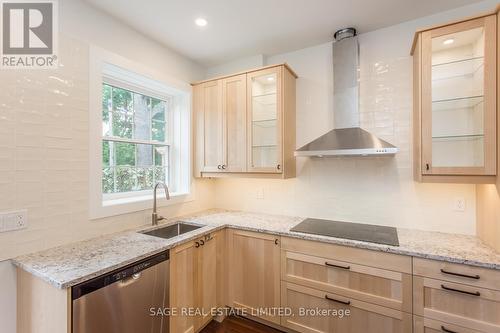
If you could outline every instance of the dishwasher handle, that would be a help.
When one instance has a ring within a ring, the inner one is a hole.
[[[75,300],[85,295],[119,281],[121,285],[128,285],[140,279],[142,271],[156,265],[169,259],[169,250],[134,263],[118,269],[95,278],[72,287],[72,300]]]

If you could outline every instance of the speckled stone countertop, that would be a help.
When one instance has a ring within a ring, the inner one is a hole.
[[[398,229],[400,247],[322,236],[292,232],[291,228],[300,222],[305,218],[242,212],[218,211],[210,211],[172,219],[154,228],[142,228],[78,242],[19,257],[12,260],[13,264],[47,281],[59,289],[67,288],[166,250],[184,242],[192,240],[204,234],[228,227],[273,234],[348,246],[438,260],[500,270],[500,254],[482,244],[476,237],[472,236],[402,229]],[[176,237],[164,239],[137,233],[161,227],[180,220],[205,226]]]

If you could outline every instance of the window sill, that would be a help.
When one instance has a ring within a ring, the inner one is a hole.
[[[153,194],[148,194],[146,195],[142,195],[104,200],[101,206],[97,207],[96,211],[92,212],[90,218],[95,219],[125,214],[135,212],[152,209],[153,205]],[[164,192],[162,191],[157,194],[157,207],[164,207],[190,202],[195,200],[193,193],[181,193],[179,192],[170,194],[170,200],[166,200]]]

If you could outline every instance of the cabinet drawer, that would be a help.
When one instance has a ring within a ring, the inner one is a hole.
[[[483,332],[500,333],[500,292],[488,289],[445,281],[415,276],[413,281],[414,293],[414,314],[428,318],[454,324]]]
[[[408,274],[340,261],[282,250],[282,280],[333,293],[346,297],[352,298],[407,312],[412,312],[412,276]]]
[[[444,333],[442,332],[449,333],[481,333],[480,331],[469,329],[464,327],[435,320],[418,316],[414,316],[414,329],[413,333]]]
[[[489,269],[459,264],[456,264],[433,260],[414,258],[413,261],[413,274],[415,275],[437,279],[491,289],[500,290],[500,271]]]
[[[283,305],[291,309],[291,316],[282,316],[281,325],[302,333],[357,333],[361,332],[380,333],[404,333],[411,332],[412,326],[412,319],[411,314],[344,297],[291,283],[282,282],[282,297]],[[326,312],[322,314],[313,314],[300,309]],[[342,315],[334,315],[334,311],[338,311]],[[350,312],[348,316],[347,310]]]
[[[346,246],[324,243],[316,241],[309,241],[286,237],[282,237],[282,249],[294,252],[317,256],[334,260],[344,260],[349,257],[349,262],[374,267],[410,274],[412,274],[411,257],[377,251],[368,250]]]

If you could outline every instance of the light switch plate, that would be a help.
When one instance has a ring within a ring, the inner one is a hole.
[[[23,229],[27,227],[28,220],[27,215],[27,210],[22,210],[13,211],[5,212],[0,212],[0,232],[4,232],[18,230]]]

